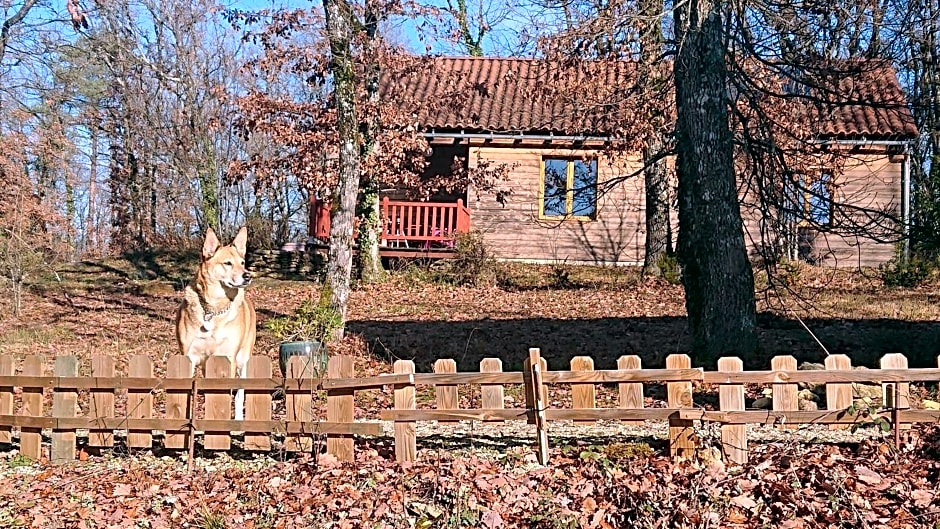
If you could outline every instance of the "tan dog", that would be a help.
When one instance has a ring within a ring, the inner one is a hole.
[[[209,357],[215,355],[227,357],[232,365],[232,376],[247,377],[246,366],[252,352],[256,336],[256,314],[252,304],[246,296],[245,289],[251,281],[251,273],[246,270],[244,257],[246,253],[247,229],[242,227],[230,246],[222,246],[212,229],[208,229],[202,251],[201,264],[193,281],[186,287],[184,297],[176,316],[176,334],[181,354],[188,356],[195,366],[203,366]],[[244,390],[237,390],[235,401],[235,420],[244,420]]]

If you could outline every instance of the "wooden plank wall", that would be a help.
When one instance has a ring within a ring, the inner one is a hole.
[[[511,180],[503,186],[512,188],[512,192],[505,205],[498,203],[492,194],[468,191],[468,206],[471,212],[471,228],[483,231],[486,242],[498,258],[577,263],[641,263],[645,239],[645,194],[642,176],[632,177],[615,186],[599,198],[597,219],[592,221],[542,221],[538,220],[540,175],[540,163],[543,156],[597,157],[599,178],[600,183],[618,176],[630,174],[642,166],[638,157],[620,157],[611,161],[602,153],[588,149],[571,149],[501,146],[482,146],[470,148],[469,164],[474,165],[479,158],[515,166],[511,172]]]
[[[901,163],[890,159],[887,154],[870,152],[850,155],[844,160],[845,166],[841,175],[837,176],[833,182],[833,201],[874,210],[886,210],[900,216]],[[894,244],[879,242],[860,236],[843,236],[830,233],[816,233],[812,253],[820,265],[843,268],[876,267],[894,258]],[[749,254],[755,256],[761,241],[761,224],[767,221],[746,184],[742,182],[740,186],[745,236]],[[844,226],[865,225],[870,222],[862,212],[854,212],[851,219],[838,215],[838,208],[832,219],[834,224]]]
[[[493,195],[469,190],[468,199],[473,228],[481,230],[495,255],[500,258],[552,262],[585,263],[617,262],[622,263],[641,263],[644,255],[645,229],[645,193],[643,175],[632,177],[612,188],[599,202],[598,219],[590,222],[572,220],[561,222],[538,221],[538,194],[540,182],[540,161],[543,156],[594,156],[597,152],[587,149],[543,148],[507,145],[484,145],[470,147],[469,163],[473,166],[481,159],[513,165],[510,180],[501,186],[512,189],[506,205],[498,203]],[[901,164],[880,151],[850,155],[845,161],[844,173],[834,182],[834,200],[873,209],[886,209],[899,215]],[[821,234],[816,237],[814,253],[822,258],[818,264],[837,267],[877,266],[893,258],[894,245],[860,237]],[[761,223],[766,220],[742,181],[740,187],[745,238],[749,254],[756,255],[756,249],[761,243]],[[623,156],[610,162],[599,154],[599,180],[630,174],[641,166],[638,157]],[[674,236],[677,232],[677,214],[673,211],[670,218]],[[859,214],[855,220],[841,222],[866,222]]]

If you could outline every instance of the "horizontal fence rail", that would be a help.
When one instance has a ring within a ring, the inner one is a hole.
[[[535,426],[539,461],[548,459],[548,430],[552,421],[583,423],[606,420],[637,424],[647,420],[668,421],[670,453],[687,457],[700,448],[694,429],[697,422],[720,422],[722,452],[730,462],[746,462],[748,454],[746,424],[770,425],[783,429],[816,424],[835,429],[888,423],[897,435],[914,423],[940,423],[940,409],[910,409],[910,382],[940,382],[940,368],[908,369],[904,355],[885,355],[879,369],[853,368],[847,355],[831,355],[821,370],[801,370],[791,355],[773,358],[770,370],[746,371],[740,358],[720,358],[717,371],[693,368],[687,355],[669,355],[664,369],[643,369],[638,355],[622,356],[613,370],[596,370],[591,357],[573,357],[568,370],[551,370],[537,348],[530,350],[520,371],[503,372],[501,358],[483,358],[478,372],[457,372],[456,361],[444,358],[434,363],[433,373],[416,373],[413,361],[397,360],[391,374],[356,376],[352,357],[336,356],[329,360],[327,373],[316,373],[300,358],[291,359],[286,376],[274,376],[270,358],[252,357],[245,378],[232,378],[227,358],[210,357],[203,377],[196,377],[188,357],[176,356],[168,358],[164,377],[153,377],[154,365],[147,356],[131,357],[125,377],[117,375],[112,357],[91,357],[89,366],[72,356],[55,357],[53,373],[47,373],[44,357],[28,355],[18,368],[11,356],[0,356],[0,444],[11,444],[18,429],[20,453],[37,459],[47,452],[51,461],[67,461],[75,458],[77,430],[88,430],[88,447],[113,447],[117,432],[124,432],[130,448],[150,448],[161,431],[165,448],[191,450],[200,432],[205,450],[229,450],[233,432],[243,432],[246,450],[271,450],[274,435],[283,436],[285,451],[313,451],[315,436],[326,435],[326,451],[345,461],[353,460],[353,435],[380,436],[385,431],[380,421],[357,419],[355,392],[392,390],[393,407],[378,411],[378,418],[393,423],[396,460],[409,462],[417,458],[417,422],[481,421],[496,426],[505,421],[525,421]],[[665,408],[645,407],[645,384],[664,383],[667,395]],[[694,402],[693,385],[718,391],[718,409],[708,409]],[[764,410],[745,407],[745,386],[767,388]],[[615,386],[617,408],[597,408],[597,385]],[[815,386],[820,409],[801,409],[801,386]],[[520,407],[506,408],[506,386],[521,386],[526,400]],[[245,421],[234,421],[232,391],[245,391]],[[548,388],[570,395],[570,408],[549,407]],[[433,391],[432,409],[418,405],[418,391]],[[284,399],[283,417],[274,415],[275,394]],[[469,390],[480,408],[462,408]],[[877,398],[859,399],[864,388]],[[325,404],[325,418],[317,410]]]

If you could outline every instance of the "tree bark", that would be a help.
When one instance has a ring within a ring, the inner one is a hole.
[[[360,280],[365,283],[377,283],[385,279],[385,272],[381,262],[379,243],[379,234],[382,227],[379,197],[380,184],[376,177],[372,176],[362,183],[361,198],[357,213],[360,220],[358,241],[359,249]],[[374,116],[364,125],[363,136],[363,155],[368,156],[375,151],[379,124]],[[371,104],[378,103],[378,95],[380,68],[378,64],[371,64],[367,74],[366,85],[367,96]],[[378,29],[378,18],[375,12],[368,10],[365,15],[364,27],[369,45],[374,44]]]
[[[332,309],[340,315],[343,325],[336,337],[341,338],[344,334],[352,268],[354,223],[360,179],[360,153],[359,128],[355,98],[355,77],[350,48],[352,35],[351,8],[344,0],[326,0],[324,4],[326,25],[332,57],[331,70],[333,76],[339,148],[338,171],[338,180],[331,207],[331,225],[325,285]]]
[[[677,154],[679,225],[678,256],[682,271],[693,356],[700,366],[712,367],[720,356],[738,356],[744,358],[757,351],[756,316],[753,273],[747,257],[733,163],[733,147],[726,100],[727,78],[720,0],[693,0],[676,8],[676,25],[680,38],[675,70],[677,112]]]
[[[643,275],[661,276],[663,272],[660,268],[663,256],[672,252],[672,245],[670,225],[670,188],[665,158],[658,158],[666,146],[666,142],[663,131],[666,127],[665,113],[657,111],[652,117],[655,129],[643,152],[644,168],[646,233]],[[647,88],[651,91],[659,90],[666,85],[656,66],[663,51],[664,38],[662,30],[661,14],[664,10],[664,0],[640,0],[640,19],[642,24],[640,28],[641,62],[644,70],[649,75]]]
[[[644,275],[661,276],[660,264],[663,257],[672,251],[670,225],[669,182],[665,159],[661,159],[655,162],[651,161],[658,156],[664,147],[661,135],[657,134],[649,142],[644,150],[646,210],[646,230],[645,251],[643,271]]]

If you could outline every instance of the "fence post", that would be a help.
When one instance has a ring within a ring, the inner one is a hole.
[[[76,441],[76,429],[61,429],[55,428],[52,432],[51,440],[50,461],[54,464],[61,464],[75,459]],[[77,390],[73,388],[61,388],[55,387],[53,397],[53,418],[76,418],[77,404]],[[54,373],[57,377],[78,377],[78,359],[74,356],[59,356],[55,358]]]
[[[530,390],[537,387],[531,384],[530,376],[533,371],[532,367],[534,360],[538,362],[541,373],[547,372],[547,362],[545,358],[540,356],[540,350],[537,348],[529,348],[529,356],[523,361],[523,374],[526,403],[526,407],[530,409],[535,409],[536,395],[530,394]],[[538,396],[542,402],[543,406],[547,406],[548,398],[547,386],[543,384],[538,384],[537,388],[539,392]],[[535,414],[529,414],[526,424],[536,424],[536,418]]]
[[[270,421],[272,416],[272,395],[270,390],[249,390],[245,389],[245,421]],[[271,359],[263,356],[254,355],[249,358],[246,368],[248,379],[271,379],[273,370]],[[244,446],[246,450],[267,451],[271,449],[271,437],[268,431],[252,433],[246,428],[244,440]]]
[[[396,419],[394,426],[396,462],[413,462],[416,458],[416,426],[414,421],[404,421]],[[415,386],[411,384],[400,384],[395,386],[394,395],[395,410],[415,410]],[[414,373],[416,368],[412,360],[397,360],[394,364],[394,374],[401,374]]]
[[[471,219],[468,211],[465,207],[462,199],[457,199],[456,217],[456,232],[461,233],[466,233],[470,231]]]
[[[89,408],[89,417],[93,419],[107,419],[115,417],[115,389],[95,388],[90,391]],[[92,375],[95,377],[108,378],[115,376],[115,363],[113,357],[104,355],[96,355],[91,358]],[[91,428],[89,432],[88,445],[92,447],[111,447],[114,443],[113,429],[107,428]]]
[[[669,420],[669,426],[670,452],[672,457],[693,457],[696,446],[695,435],[693,429],[693,421],[680,419],[674,413]],[[673,409],[682,408],[691,408],[693,404],[691,382],[667,382],[668,407]],[[684,354],[673,354],[666,357],[666,369],[691,369],[691,360],[689,356]]]
[[[28,417],[43,417],[43,387],[22,387],[22,408],[21,415]],[[41,429],[22,427],[20,435],[20,454],[35,460],[40,459],[42,455],[41,438]],[[42,355],[31,355],[24,358],[23,371],[23,376],[43,376],[45,360]]]
[[[189,419],[190,425],[184,428],[185,433],[177,433],[165,432],[164,447],[168,449],[182,449],[187,447],[189,443],[189,436],[193,430],[191,422],[194,418],[192,411],[194,404],[191,400],[193,395],[190,389],[175,389],[166,391],[166,418],[171,419]],[[174,355],[169,358],[167,364],[167,378],[192,379],[194,375],[194,366],[188,356]]]
[[[298,356],[290,357],[287,369],[287,376],[285,380],[285,393],[286,421],[291,422],[309,422],[313,421],[312,394],[312,389],[300,389],[302,381],[313,379],[315,374],[312,362],[305,358]],[[312,432],[301,431],[295,434],[288,434],[285,443],[285,449],[289,451],[299,451],[308,452],[312,450],[313,446]]]
[[[723,424],[721,427],[722,451],[727,460],[739,464],[746,464],[748,456],[746,429],[746,424]],[[722,384],[719,388],[719,410],[724,411],[743,411],[745,408],[743,384]],[[717,366],[720,372],[743,372],[743,361],[738,357],[719,358]]]
[[[851,383],[826,383],[827,409],[833,411],[847,409],[853,403],[853,392]],[[852,370],[851,361],[847,355],[830,355],[825,360],[825,366],[827,370]],[[839,429],[846,429],[850,427],[848,424],[830,424],[829,428],[834,430]]]
[[[205,395],[205,419],[210,420],[232,420],[232,398],[230,390],[206,390]],[[231,379],[231,364],[228,358],[223,356],[211,356],[206,360],[205,371],[206,379]],[[228,450],[231,445],[230,431],[210,433],[208,427],[204,433],[203,447],[209,450]]]
[[[458,386],[451,384],[437,384],[435,387],[437,406],[439,410],[448,410],[457,409],[459,406]],[[456,362],[452,359],[439,359],[434,364],[433,369],[434,373],[442,374],[455,373],[457,372]],[[437,421],[442,424],[446,423],[453,424],[458,421]]]
[[[791,383],[774,383],[772,386],[772,407],[774,411],[795,411],[799,410],[798,390],[798,385]],[[797,371],[797,361],[795,357],[787,355],[773,357],[771,361],[771,368],[775,371]],[[778,428],[786,428],[790,429],[797,428],[799,425],[782,423],[777,425]]]
[[[526,398],[526,406],[529,411],[529,423],[536,425],[537,441],[537,457],[539,464],[546,465],[548,461],[548,442],[546,425],[545,410],[547,406],[545,398],[545,388],[542,379],[544,361],[541,357],[539,348],[529,348],[529,355],[524,364],[525,368],[523,374]]]
[[[644,408],[643,383],[618,383],[619,395],[619,403],[621,409],[640,409]],[[635,355],[626,355],[620,357],[617,362],[618,370],[641,370],[641,360],[639,356]],[[639,425],[644,421],[634,420],[625,420],[624,424]]]
[[[595,384],[571,384],[572,400],[572,407],[576,409],[591,409],[595,408],[596,402]],[[570,368],[572,372],[579,372],[594,371],[594,363],[592,357],[582,356],[576,356],[571,359],[570,364]],[[575,420],[573,424],[591,424],[595,422],[590,420]]]
[[[14,410],[13,391],[13,386],[0,386],[0,415],[12,415]],[[13,376],[15,372],[14,359],[12,355],[0,355],[0,376]],[[11,426],[0,426],[0,444],[11,444],[13,439]]]
[[[350,423],[354,422],[354,389],[338,389],[327,391],[327,422]],[[329,433],[327,437],[327,453],[333,455],[340,461],[354,461],[354,440],[351,434]],[[328,379],[351,378],[355,376],[353,358],[346,355],[340,355],[329,358],[328,367]]]
[[[152,419],[153,401],[151,389],[136,389],[127,391],[127,416],[132,419]],[[134,355],[129,361],[129,377],[153,378],[153,365],[151,359],[144,355]],[[132,429],[128,428],[127,447],[134,448],[152,448],[152,430]]]
[[[910,382],[882,383],[883,403],[883,407],[894,410],[895,416],[899,416],[898,411],[910,408]],[[908,359],[902,354],[896,353],[883,356],[880,362],[881,369],[908,369]],[[894,419],[894,428],[904,430],[910,429],[912,425],[910,423],[904,424]]]
[[[504,386],[501,384],[481,384],[481,407],[484,409],[504,409]],[[502,361],[497,358],[483,358],[480,363],[480,369],[481,373],[498,373],[502,372]],[[491,422],[503,422],[499,419],[495,419]]]

